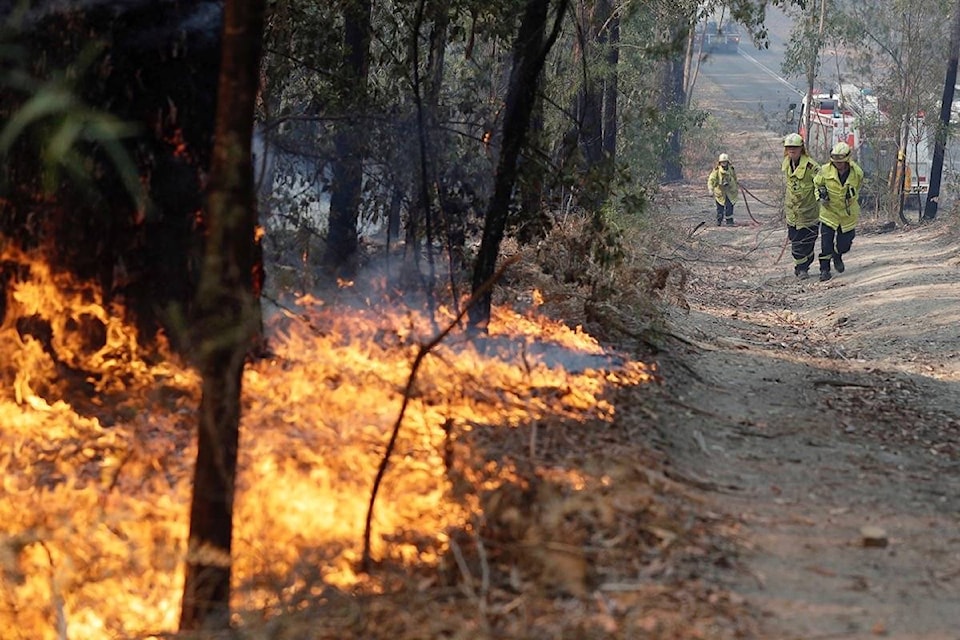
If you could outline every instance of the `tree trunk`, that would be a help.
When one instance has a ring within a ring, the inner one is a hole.
[[[581,144],[588,171],[594,171],[600,166],[603,160],[602,144],[603,140],[602,124],[603,92],[599,82],[593,78],[588,78],[588,83],[581,92],[580,108],[581,122],[580,132]]]
[[[592,64],[596,56],[595,52],[604,50],[607,42],[606,24],[610,11],[609,0],[598,0],[593,4],[592,12],[585,12],[582,18],[587,26],[588,32],[583,51],[584,69],[584,84],[581,90],[579,104],[580,126],[580,142],[586,167],[587,175],[580,198],[582,206],[591,211],[599,210],[606,198],[607,193],[605,160],[603,152],[603,107],[604,89],[603,82],[599,77],[599,65]]]
[[[810,113],[813,106],[813,94],[817,71],[819,71],[821,51],[823,47],[826,10],[826,0],[820,0],[819,14],[819,18],[816,35],[814,51],[809,57],[809,62],[807,70],[807,93],[806,106],[803,111],[803,131],[806,139],[808,147],[810,143],[810,126],[811,118]]]
[[[531,159],[520,166],[520,177],[519,193],[522,216],[517,232],[517,239],[522,244],[529,244],[546,236],[552,223],[543,206],[545,165],[542,159]],[[528,134],[529,146],[536,149],[544,149],[544,101],[542,96],[538,95],[532,110]],[[538,82],[542,87],[543,76],[542,72]]]
[[[229,627],[230,605],[232,520],[239,431],[241,383],[244,362],[259,323],[260,312],[258,300],[253,291],[256,256],[255,231],[257,219],[251,157],[251,143],[262,40],[265,0],[230,0],[226,3],[213,156],[207,205],[209,232],[197,298],[197,359],[203,380],[198,433],[198,450],[193,483],[188,552],[180,624],[180,630],[221,629]]]
[[[438,128],[437,120],[445,59],[445,46],[449,24],[449,15],[446,3],[432,3],[428,6],[427,0],[420,0],[411,32],[410,48],[413,60],[414,97],[416,105],[417,129],[417,169],[414,173],[414,198],[410,213],[402,274],[404,284],[419,282],[421,246],[426,248],[431,283],[436,270],[434,251],[434,240],[436,233],[435,206],[442,197],[435,188],[441,181],[437,175],[435,149],[444,145],[437,143]],[[430,23],[429,47],[427,51],[426,72],[422,77],[420,73],[420,35],[426,21]],[[450,229],[441,206],[440,211],[441,219],[448,234]],[[421,230],[426,244],[421,243]]]
[[[615,164],[617,147],[618,109],[618,76],[620,25],[619,14],[609,16],[609,35],[607,39],[608,48],[606,57],[608,68],[604,86],[603,113],[603,150],[605,158],[611,167]]]
[[[616,109],[619,20],[614,14],[614,9],[610,0],[595,0],[591,2],[581,1],[578,11],[578,16],[586,32],[574,53],[581,58],[583,82],[575,103],[579,129],[579,142],[585,173],[579,200],[584,208],[595,211],[599,210],[608,197],[615,156],[616,134]]]
[[[684,58],[682,54],[676,54],[664,62],[662,81],[661,107],[667,112],[675,113],[681,111],[686,102],[684,95]],[[662,161],[663,177],[668,182],[682,180],[682,166],[680,161],[682,148],[682,132],[678,127],[668,133],[668,147]]]
[[[939,125],[936,136],[930,176],[930,182],[922,220],[932,220],[936,218],[939,200],[945,150],[957,75],[958,59],[960,55],[960,0],[958,0],[954,10],[953,22],[951,31],[950,48],[939,119]]]
[[[336,158],[333,164],[333,176],[328,227],[327,245],[323,260],[324,265],[335,271],[343,270],[348,274],[353,268],[352,262],[358,249],[358,222],[362,191],[362,172],[364,152],[364,134],[355,114],[363,113],[366,103],[366,88],[369,69],[372,5],[370,0],[351,0],[344,12],[344,48],[346,52],[342,75],[347,95],[343,105],[346,119],[335,135]]]
[[[692,103],[693,91],[698,75],[701,62],[703,58],[703,49],[705,37],[697,38],[698,24],[693,24],[689,29],[684,56],[684,81],[685,105],[688,109]],[[694,58],[696,58],[696,62],[694,65]]]
[[[524,143],[546,54],[556,39],[568,0],[559,0],[553,31],[544,43],[544,36],[550,0],[527,0],[514,47],[513,63],[504,112],[503,134],[495,180],[494,192],[487,209],[481,242],[474,268],[472,290],[476,300],[469,312],[470,326],[485,329],[490,317],[492,298],[488,285],[489,279],[493,276],[506,224],[510,200],[517,174],[517,162]]]

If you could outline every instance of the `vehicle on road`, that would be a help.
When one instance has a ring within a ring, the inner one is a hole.
[[[807,148],[812,157],[824,162],[834,145],[839,142],[845,142],[855,151],[860,147],[860,137],[857,116],[843,105],[839,97],[832,93],[817,93],[812,95],[812,108],[808,108],[808,96],[803,97],[798,124],[798,131],[806,142]],[[808,109],[809,111],[809,130],[806,129]]]
[[[804,139],[811,157],[825,163],[834,144],[845,141],[854,151],[855,157],[865,173],[869,187],[864,187],[861,200],[874,200],[880,197],[894,171],[901,144],[879,133],[885,128],[880,126],[886,117],[879,108],[875,96],[852,85],[841,85],[831,92],[813,94],[810,115],[809,132],[805,128],[806,122],[807,96],[802,101],[797,131]],[[933,136],[920,113],[905,127],[900,127],[905,133],[904,148],[910,184],[904,185],[905,207],[920,209],[929,189],[929,180],[932,164]]]
[[[695,44],[698,48],[702,45],[702,52],[707,53],[733,53],[738,52],[741,38],[741,32],[739,27],[735,22],[729,20],[711,20],[701,21],[697,27]]]

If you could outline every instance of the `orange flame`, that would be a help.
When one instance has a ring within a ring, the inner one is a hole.
[[[176,630],[181,595],[199,383],[197,375],[168,354],[157,360],[93,288],[79,285],[24,254],[7,252],[3,258],[29,266],[29,276],[11,283],[2,333],[3,378],[9,392],[0,396],[0,456],[4,489],[0,502],[0,570],[6,593],[0,601],[0,628],[20,629],[25,638],[56,638],[58,626],[71,637],[92,639],[155,634]],[[399,411],[413,359],[434,326],[423,314],[377,309],[333,309],[311,296],[302,296],[296,309],[279,313],[268,322],[274,356],[247,366],[243,381],[240,469],[234,523],[235,608],[261,610],[279,606],[282,591],[309,588],[312,581],[376,589],[376,584],[355,573],[372,481]],[[373,556],[409,564],[435,564],[448,547],[450,530],[466,527],[479,508],[476,498],[454,500],[445,448],[450,439],[484,424],[514,427],[549,417],[614,420],[615,408],[602,396],[611,386],[652,381],[652,371],[640,362],[613,367],[600,345],[581,329],[496,307],[489,328],[494,349],[479,351],[465,336],[453,334],[424,360],[374,514]],[[510,477],[510,466],[480,461],[468,478],[488,489]],[[18,317],[43,317],[52,328],[49,344],[16,328]],[[85,375],[84,395],[59,380],[65,369]],[[82,322],[103,328],[103,342],[91,344],[76,327]],[[576,360],[575,370],[562,366],[567,357]]]

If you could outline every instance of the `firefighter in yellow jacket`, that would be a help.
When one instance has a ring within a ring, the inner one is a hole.
[[[730,162],[728,154],[720,153],[716,167],[709,175],[707,185],[716,202],[716,218],[718,227],[725,221],[727,226],[734,226],[733,212],[734,204],[737,200],[739,193],[739,187],[734,166]]]
[[[819,257],[820,281],[831,280],[831,263],[838,273],[844,273],[845,267],[842,256],[850,251],[860,213],[860,207],[858,199],[863,181],[863,172],[859,165],[851,159],[852,153],[850,146],[844,142],[838,142],[832,149],[829,162],[823,165],[819,175],[814,178],[820,202],[819,215],[821,234],[821,245]]]
[[[819,208],[816,188],[814,180],[821,170],[820,165],[808,156],[801,136],[795,132],[784,137],[784,156],[781,168],[785,182],[784,208],[788,237],[794,262],[794,272],[797,277],[803,279],[809,278],[808,271],[815,258],[815,246],[819,231]]]

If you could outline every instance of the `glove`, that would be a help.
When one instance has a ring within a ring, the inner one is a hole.
[[[825,201],[829,199],[828,191],[825,186],[820,186],[818,189],[818,193],[819,199]]]

